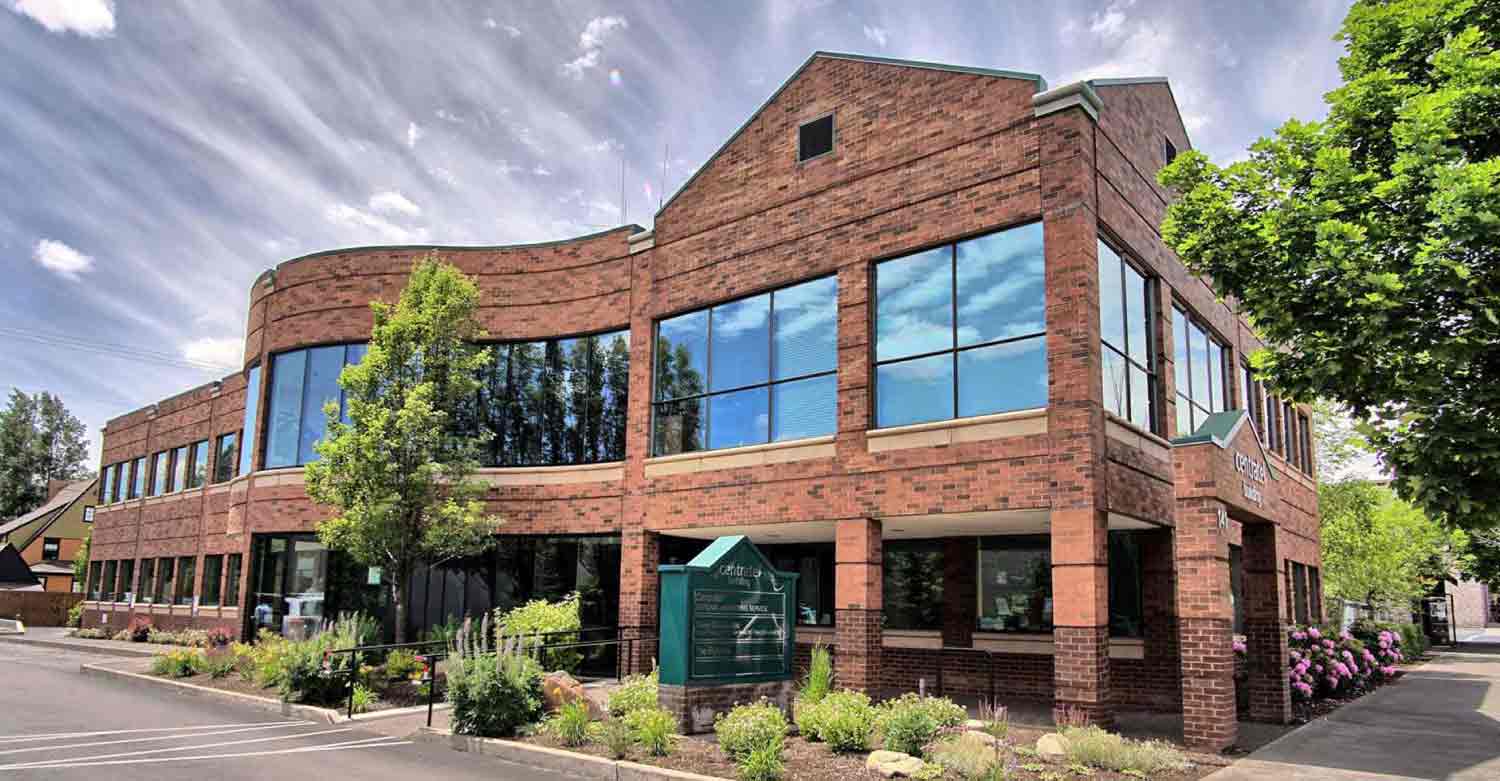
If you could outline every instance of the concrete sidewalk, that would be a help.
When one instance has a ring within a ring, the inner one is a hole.
[[[1500,779],[1500,630],[1494,629],[1451,652],[1438,652],[1434,661],[1409,671],[1399,682],[1382,688],[1275,741],[1228,768],[1207,777],[1213,781],[1247,781],[1251,779]]]

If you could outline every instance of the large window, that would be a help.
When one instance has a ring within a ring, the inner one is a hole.
[[[1042,407],[1047,405],[1048,383],[1045,337],[1045,286],[1042,224],[1035,223],[881,262],[875,266],[875,426],[884,427]]]
[[[827,277],[659,321],[656,330],[653,453],[659,455],[741,446],[830,434],[836,429],[837,290],[835,277]]]
[[[189,446],[183,446],[173,450],[172,461],[172,477],[167,488],[168,492],[184,490],[187,486]]]
[[[155,597],[156,604],[173,604],[174,567],[175,559],[168,557],[158,558],[158,576],[156,584]]]
[[[147,558],[140,560],[140,577],[137,592],[137,602],[152,603],[155,597],[155,559]]]
[[[457,422],[462,428],[487,430],[491,436],[482,461],[492,466],[563,465],[623,460],[625,452],[629,375],[629,331],[618,331],[602,334],[529,342],[491,344],[492,366],[482,382],[473,419]]]
[[[1308,415],[1298,412],[1297,417],[1299,423],[1298,427],[1302,453],[1303,453],[1302,466],[1304,472],[1310,475],[1315,473],[1312,443],[1311,425]]]
[[[105,467],[101,470],[102,476],[100,484],[99,500],[100,504],[107,504],[113,501],[113,492],[116,469],[114,465],[110,465]]]
[[[1107,410],[1140,427],[1155,432],[1161,431],[1156,422],[1156,380],[1154,370],[1154,343],[1151,326],[1154,310],[1149,280],[1101,239],[1098,243],[1097,256],[1100,296],[1100,321],[1102,349],[1103,402]]]
[[[236,433],[227,433],[220,436],[216,439],[213,482],[218,483],[227,482],[235,476],[239,460],[238,445],[238,437]]]
[[[1174,307],[1174,357],[1177,401],[1176,408],[1177,436],[1187,436],[1197,429],[1210,415],[1228,409],[1226,389],[1227,376],[1227,349],[1202,326],[1182,309]]]
[[[245,413],[241,434],[245,442],[251,443],[250,446],[240,448],[237,474],[245,474],[252,471],[254,444],[257,440],[256,429],[258,406],[260,398],[260,365],[255,365],[248,370],[245,400]]]
[[[883,544],[883,599],[885,628],[903,630],[937,630],[943,627],[944,541],[935,540],[886,540]]]
[[[101,597],[101,572],[102,562],[98,561],[92,561],[89,566],[87,578],[87,584],[86,591],[89,599],[98,601]]]
[[[237,553],[228,555],[223,591],[223,604],[227,606],[238,606],[239,599],[242,558],[241,554]]]
[[[196,488],[201,486],[206,482],[208,466],[209,446],[208,440],[202,440],[190,445],[190,455],[187,461],[189,465],[185,473],[185,482],[181,488]]]
[[[99,599],[106,601],[112,601],[116,598],[114,590],[116,585],[117,568],[118,562],[112,560],[104,563],[101,587],[101,593]]]
[[[361,361],[368,347],[362,343],[318,347],[280,353],[272,358],[265,461],[265,468],[293,466],[316,460],[314,445],[324,434],[326,427],[323,405],[332,402],[343,412],[343,395],[337,381],[343,366]]]
[[[158,496],[167,492],[168,488],[170,451],[160,451],[153,456],[152,467],[152,474],[148,496]]]
[[[147,467],[146,458],[142,456],[137,458],[132,462],[130,471],[131,477],[130,489],[128,498],[133,499],[140,498],[145,492],[147,480]]]
[[[1309,614],[1308,567],[1302,563],[1292,562],[1294,619],[1298,624],[1305,624],[1309,622]]]
[[[220,604],[221,592],[223,555],[204,555],[202,590],[200,604],[206,606],[216,606]]]
[[[192,603],[195,585],[195,569],[196,559],[191,556],[178,557],[175,597],[175,603],[179,605],[187,605]]]
[[[978,629],[982,631],[1050,632],[1053,624],[1050,543],[1048,536],[1027,536],[980,537],[978,548]]]
[[[118,584],[116,588],[117,601],[129,601],[134,585],[134,578],[135,560],[122,560],[119,565]]]

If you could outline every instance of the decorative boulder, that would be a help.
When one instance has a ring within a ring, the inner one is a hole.
[[[1039,738],[1036,745],[1036,751],[1041,758],[1051,761],[1060,761],[1067,758],[1067,739],[1060,734],[1050,733]]]
[[[885,778],[902,777],[911,777],[921,770],[925,764],[921,759],[899,752],[884,750],[878,750],[871,753],[867,759],[867,768],[877,771]]]
[[[566,672],[557,671],[544,674],[541,688],[545,706],[548,711],[555,712],[565,704],[582,699],[587,705],[591,719],[598,720],[602,719],[608,714],[600,705],[587,695],[582,684]]]

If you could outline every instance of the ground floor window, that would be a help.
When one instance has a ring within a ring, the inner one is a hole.
[[[155,602],[161,604],[171,604],[173,591],[175,559],[168,557],[158,558],[158,577],[156,587]]]
[[[130,601],[133,593],[135,569],[135,560],[122,560],[119,565],[118,584],[117,589],[118,601]]]
[[[179,605],[189,605],[193,603],[196,574],[196,558],[191,556],[178,557],[175,603]]]
[[[1137,638],[1144,636],[1144,573],[1142,549],[1145,542],[1144,535],[1155,532],[1125,531],[1109,531],[1108,569],[1109,573],[1108,588],[1110,631],[1111,636]]]
[[[1301,625],[1309,622],[1308,584],[1307,569],[1306,565],[1296,562],[1291,562],[1292,569],[1294,620]]]
[[[155,564],[155,559],[146,558],[140,560],[140,573],[137,594],[137,601],[145,603],[152,603],[154,598]]]
[[[756,544],[776,570],[798,574],[797,597],[797,624],[803,626],[833,626],[835,621],[835,575],[834,542],[813,542],[792,544]],[[660,564],[685,564],[708,546],[709,540],[662,535],[659,542]]]
[[[206,606],[218,606],[221,600],[222,567],[223,557],[219,555],[204,555],[202,590],[200,604]]]
[[[113,601],[114,597],[114,591],[116,579],[117,565],[117,561],[108,561],[104,563],[100,599],[106,601]]]
[[[1050,538],[1042,535],[980,537],[978,547],[978,585],[979,602],[977,628],[982,631],[1048,632],[1052,630],[1053,607],[1050,552]]]
[[[1233,633],[1238,634],[1245,634],[1245,622],[1243,604],[1243,558],[1242,547],[1237,545],[1229,545],[1230,567],[1231,605],[1233,617]]]
[[[883,596],[885,628],[901,630],[941,630],[943,623],[943,587],[944,545],[941,539],[925,540],[886,540],[883,544]]]
[[[346,556],[328,550],[313,533],[256,535],[252,541],[250,582],[251,610],[248,618],[252,633],[265,629],[289,638],[302,639],[316,633],[324,622],[343,612],[361,612],[381,620],[387,625],[385,635],[391,636],[389,623],[386,619],[386,591],[382,586],[381,569],[357,565]]]

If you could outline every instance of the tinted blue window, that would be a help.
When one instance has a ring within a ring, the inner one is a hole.
[[[774,417],[772,421],[770,436],[773,441],[828,435],[834,433],[836,422],[836,375],[821,376],[779,384],[772,386]]]
[[[298,462],[307,463],[318,458],[313,446],[324,436],[327,421],[322,407],[328,402],[339,403],[340,391],[337,381],[344,363],[345,349],[342,345],[314,348],[308,351],[307,375],[301,414],[301,430],[298,452]]]
[[[260,365],[250,367],[248,374],[245,401],[245,415],[242,429],[244,434],[245,445],[240,448],[238,469],[236,474],[245,474],[251,470],[251,464],[254,447],[253,443],[258,441],[256,425],[258,406],[260,395],[259,381],[260,375]]]
[[[277,355],[273,358],[271,377],[271,389],[265,462],[266,469],[294,465],[297,460],[302,398],[307,360],[307,352],[300,350]]]
[[[954,417],[953,380],[953,357],[950,352],[937,355],[878,366],[876,374],[878,407],[875,424],[880,427],[897,426],[946,419]]]
[[[656,398],[660,400],[695,395],[706,391],[708,335],[708,309],[661,321],[658,326],[657,365],[657,381]]]
[[[773,379],[779,380],[835,370],[837,361],[837,283],[835,277],[827,277],[774,292],[773,325]]]
[[[704,449],[707,444],[705,437],[708,414],[708,397],[660,403],[655,407],[653,427],[653,452],[659,455],[693,452]]]
[[[876,267],[877,300],[876,343],[876,360],[886,360],[953,348],[952,317],[952,246],[948,245],[910,256],[883,262]]]
[[[767,442],[769,421],[767,388],[761,387],[711,396],[709,402],[709,449],[715,449],[763,443]]]
[[[958,416],[963,417],[992,413],[1046,407],[1048,394],[1045,337],[1032,338],[968,350],[958,354]]]
[[[710,390],[714,392],[765,383],[769,377],[770,345],[769,333],[770,295],[762,295],[714,307],[711,311],[711,338],[710,355],[721,359],[710,361]]]
[[[958,346],[962,347],[1041,333],[1045,330],[1045,287],[1042,224],[1036,223],[957,243]]]

